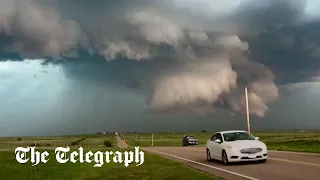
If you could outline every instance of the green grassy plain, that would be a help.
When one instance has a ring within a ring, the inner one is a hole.
[[[63,136],[41,137],[14,137],[0,138],[0,149],[14,149],[17,147],[35,146],[39,148],[52,149],[52,148],[70,146],[68,147],[76,148],[82,146],[80,147],[87,148],[102,148],[104,147],[103,142],[106,141],[110,141],[113,147],[117,147],[117,141],[116,143],[115,135],[98,135],[95,134],[91,135],[85,135]]]
[[[265,142],[270,150],[282,150],[286,151],[307,152],[320,153],[320,131],[284,131],[279,131],[277,132],[253,132],[252,135],[259,137],[261,141]],[[192,133],[188,132],[178,132],[174,133],[153,133],[154,135],[153,146],[181,146],[181,141],[183,136],[187,134],[196,136],[199,140],[199,146],[205,146],[207,140],[212,136],[214,132],[196,132]],[[152,146],[152,133],[139,133],[135,134],[131,133],[122,134],[122,137],[127,140],[129,145],[134,146],[146,146],[144,147]]]
[[[123,164],[118,164],[114,163],[104,164],[101,168],[93,167],[94,163],[86,163],[82,164],[78,163],[74,163],[59,164],[55,159],[55,155],[53,151],[49,151],[49,161],[45,164],[40,164],[36,166],[32,166],[31,163],[23,164],[19,164],[15,159],[14,153],[12,151],[0,152],[0,179],[3,180],[73,180],[116,180],[120,179],[129,180],[139,180],[143,179],[150,180],[166,180],[183,179],[196,180],[200,179],[207,180],[214,180],[220,178],[193,169],[178,162],[172,161],[154,154],[145,152],[145,162],[141,166],[137,166],[133,163],[126,168]]]
[[[93,163],[90,164],[86,163],[82,164],[76,163],[59,164],[55,159],[53,150],[59,146],[65,147],[68,146],[75,150],[81,146],[86,150],[96,151],[94,150],[105,151],[110,150],[114,151],[118,150],[123,151],[117,147],[115,135],[102,135],[95,134],[91,135],[62,136],[56,137],[24,137],[0,138],[0,180],[27,180],[31,179],[40,180],[61,180],[65,179],[76,180],[91,180],[114,179],[160,179],[164,180],[175,179],[219,179],[219,178],[188,167],[182,164],[157,155],[145,152],[145,161],[143,165],[136,167],[134,163],[127,168],[122,164],[118,164],[112,163],[108,164],[104,164],[101,168],[93,167]],[[291,151],[320,153],[320,131],[311,132],[307,131],[302,132],[298,131],[281,131],[277,132],[252,132],[253,135],[260,137],[260,140],[266,143],[269,149]],[[36,149],[46,149],[50,154],[51,161],[45,164],[40,164],[33,167],[29,164],[19,164],[15,159],[14,149],[19,146],[25,147],[36,145]],[[214,132],[196,132],[192,133],[188,132],[162,133],[154,133],[153,146],[181,146],[182,137],[187,134],[195,136],[199,138],[200,146],[204,147],[207,140],[211,137]],[[134,146],[147,147],[152,145],[152,133],[122,133],[121,137],[127,141],[129,145]],[[110,141],[111,147],[104,146],[104,141]]]
[[[125,167],[123,163],[119,164],[113,163],[105,164],[101,167],[93,167],[95,162],[89,163],[74,163],[59,164],[56,160],[54,150],[58,145],[64,147],[68,146],[75,150],[81,146],[84,150],[97,151],[126,151],[132,149],[119,149],[117,146],[115,135],[83,135],[81,136],[42,137],[3,138],[0,138],[0,146],[2,151],[0,153],[0,179],[3,180],[73,180],[115,180],[121,179],[136,180],[168,180],[183,179],[196,180],[200,179],[207,180],[215,180],[220,178],[191,168],[180,163],[151,153],[145,152],[145,162],[140,166],[136,166],[135,163],[130,164],[129,167]],[[49,153],[49,161],[45,164],[40,164],[36,166],[32,166],[31,163],[24,164],[20,164],[16,161],[15,156],[14,149],[19,146],[24,147],[34,145],[34,143],[39,151],[47,150]],[[112,142],[112,147],[105,147],[103,142],[107,140]]]

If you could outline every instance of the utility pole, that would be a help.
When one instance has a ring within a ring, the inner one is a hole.
[[[246,86],[245,91],[246,105],[246,109],[247,123],[248,132],[251,133],[250,122],[249,114],[249,110],[248,95],[248,91]]]

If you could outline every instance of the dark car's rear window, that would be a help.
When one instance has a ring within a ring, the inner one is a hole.
[[[189,136],[186,138],[193,139],[197,139],[197,138],[193,136]]]

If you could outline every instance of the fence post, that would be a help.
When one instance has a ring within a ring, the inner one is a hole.
[[[153,147],[154,135],[152,132],[152,147]]]
[[[142,147],[143,136],[141,138],[141,145]]]

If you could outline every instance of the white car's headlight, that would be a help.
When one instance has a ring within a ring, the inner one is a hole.
[[[227,146],[226,148],[227,150],[231,150],[232,148],[232,146]]]

